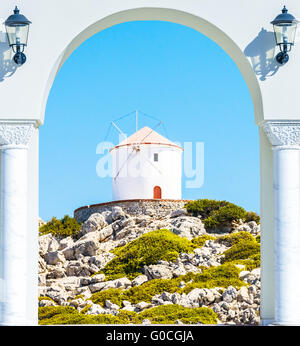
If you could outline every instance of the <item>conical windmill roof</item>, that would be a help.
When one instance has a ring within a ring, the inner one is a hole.
[[[146,126],[139,130],[129,137],[124,140],[116,146],[110,150],[126,146],[142,145],[151,144],[169,146],[176,147],[182,150],[183,150],[181,147],[169,140],[150,128]]]

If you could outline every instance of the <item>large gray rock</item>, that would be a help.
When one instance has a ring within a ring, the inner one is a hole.
[[[125,216],[125,213],[121,207],[117,206],[113,206],[111,212],[111,217],[113,221],[117,221],[116,220],[120,219]]]
[[[38,277],[38,286],[46,286],[46,274],[39,274]]]
[[[246,286],[242,286],[237,293],[237,300],[240,302],[249,302],[250,300],[249,294],[248,292],[248,288]]]
[[[94,213],[83,223],[81,232],[80,233],[81,237],[82,236],[90,232],[94,232],[102,229],[107,226],[107,221],[106,223],[105,218],[102,214],[98,213]]]
[[[59,245],[58,251],[59,250],[61,251],[67,248],[69,248],[73,246],[74,242],[73,238],[70,236],[65,238],[64,238],[60,240]]]
[[[64,267],[63,266],[62,262],[59,262],[57,265],[53,266],[51,266],[53,268],[49,268],[50,266],[48,267],[48,272],[46,276],[46,279],[58,279],[62,278],[66,276]]]
[[[100,291],[102,291],[104,289],[111,288],[115,288],[115,286],[111,284],[110,284],[107,282],[97,282],[99,283],[95,283],[91,284],[88,286],[91,292],[94,293]]]
[[[92,256],[96,254],[98,247],[98,241],[94,239],[88,239],[86,240],[76,244],[74,249],[74,253],[75,257],[80,254],[81,254],[84,256]]]
[[[41,256],[43,256],[48,252],[52,252],[57,251],[59,247],[59,243],[54,236],[50,233],[49,233],[39,237],[39,252]]]
[[[223,292],[222,297],[224,302],[228,303],[232,303],[235,298],[236,300],[237,294],[237,290],[232,286],[230,286]]]
[[[109,225],[103,228],[99,233],[99,241],[102,242],[103,242],[111,238],[112,235],[113,237],[114,232],[115,232],[113,228],[113,224]]]
[[[47,265],[44,259],[40,256],[39,255],[38,264],[38,273],[44,273],[47,269]]]
[[[181,208],[183,209],[179,209],[172,211],[172,212],[170,217],[173,218],[185,215],[189,214],[188,213],[186,209],[187,208]]]
[[[60,251],[57,251],[53,252],[47,252],[44,256],[44,258],[47,264],[51,265],[55,265],[60,262],[63,263],[66,261],[64,256]]]
[[[92,293],[100,291],[111,288],[117,288],[126,289],[130,287],[131,287],[131,281],[125,277],[123,278],[117,279],[103,282],[93,283],[88,286],[90,290]]]
[[[134,279],[132,281],[132,286],[137,286],[142,284],[147,281],[148,281],[148,277],[145,275],[140,275],[138,276]]]
[[[157,279],[169,279],[173,277],[173,275],[172,271],[168,266],[160,264],[155,265],[144,266],[144,269],[143,267],[146,277],[147,275],[148,280]]]
[[[47,293],[45,294],[57,303],[61,305],[63,305],[63,302],[67,301],[67,300],[69,297],[69,295],[67,291],[62,287],[58,285],[52,285],[51,287],[47,288],[46,292]]]
[[[39,303],[39,307],[54,306],[57,304],[53,301],[48,299],[42,299],[44,300],[40,300]]]
[[[110,224],[113,222],[111,215],[113,213],[109,210],[104,210],[106,211],[102,211],[101,214],[104,218],[107,223]]]
[[[196,217],[186,216],[175,217],[171,222],[171,231],[181,237],[184,237],[189,239],[190,240],[201,235],[205,234],[206,232],[204,225],[200,219]]]
[[[65,269],[65,272],[67,276],[71,276],[84,277],[89,276],[95,273],[98,269],[99,268],[95,268],[91,267],[88,263],[82,263],[82,261],[78,261],[74,260],[76,261],[69,261]]]
[[[186,271],[184,265],[180,265],[176,266],[173,270],[173,275],[174,277],[178,277],[184,275],[186,275],[187,272]]]
[[[105,302],[105,306],[110,309],[113,310],[117,310],[121,308],[116,304],[112,303],[110,300],[106,300]]]
[[[103,308],[98,304],[92,304],[92,305],[88,311],[87,310],[86,315],[96,315],[106,313],[105,309]]]
[[[141,311],[142,311],[148,308],[151,308],[152,306],[152,304],[148,302],[140,301],[142,302],[137,302],[139,303],[135,304],[136,308],[140,309],[138,310]]]
[[[110,252],[106,252],[99,255],[91,256],[89,259],[89,263],[97,266],[99,272],[99,269],[103,269],[108,262],[116,256]]]
[[[200,297],[201,289],[197,288],[195,288],[187,294],[187,297],[190,303],[191,307],[199,307],[200,299]]]
[[[103,274],[97,274],[93,276],[92,275],[91,282],[92,283],[97,283],[104,282],[105,280],[105,275]]]
[[[221,297],[221,294],[217,293],[219,292],[214,292],[210,289],[204,288],[202,289],[200,289],[199,295],[199,299],[200,305],[209,305],[213,303],[215,301],[216,297]]]
[[[114,284],[115,282],[115,287],[118,288],[126,289],[132,286],[132,283],[128,278],[124,277],[122,278],[121,278],[113,280]]]
[[[88,256],[95,256],[99,247],[99,236],[98,232],[91,232],[93,233],[88,233],[77,241],[70,247],[68,247],[62,251],[64,255],[67,260],[72,260],[77,259],[79,255]]]

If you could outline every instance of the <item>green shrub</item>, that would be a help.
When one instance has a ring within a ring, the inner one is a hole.
[[[258,215],[254,212],[247,212],[245,220],[245,222],[255,221],[258,224],[260,224],[260,216]]]
[[[220,227],[229,226],[231,225],[232,221],[237,221],[241,219],[244,220],[246,215],[246,211],[241,207],[234,205],[230,204],[222,207],[217,210],[213,211],[208,218],[203,221],[205,226],[209,229],[212,229]]]
[[[39,296],[38,299],[38,301],[45,300],[47,300],[55,302],[53,299],[47,296]]]
[[[40,227],[39,230],[40,235],[44,235],[50,233],[51,233],[55,236],[62,237],[62,238],[70,236],[75,237],[77,236],[81,228],[80,224],[73,218],[72,218],[66,214],[61,220],[57,219],[54,217],[48,222]]]
[[[192,201],[188,202],[185,206],[185,209],[186,207],[188,213],[192,214],[194,216],[201,216],[202,219],[207,219],[205,218],[209,217],[212,212],[217,210],[224,206],[228,205],[229,202],[225,201],[219,201],[207,199],[198,199],[200,200]]]
[[[125,291],[123,295],[123,300],[129,300],[133,305],[141,301],[151,302],[153,296],[158,294],[162,294],[164,292],[174,293],[179,289],[178,286],[181,280],[180,277],[173,279],[156,279],[148,281],[143,284],[139,286],[135,286]]]
[[[188,202],[185,206],[189,213],[195,216],[200,216],[204,224],[207,229],[215,229],[225,227],[231,225],[233,221],[237,221],[241,219],[243,221],[253,221],[259,222],[259,217],[256,213],[252,212],[247,212],[241,207],[229,202],[225,201],[220,201],[205,199],[200,200]]]
[[[90,309],[92,305],[93,304],[89,304],[87,305],[81,310],[80,311],[81,314],[86,314]]]
[[[107,281],[126,276],[131,279],[141,274],[141,270],[144,265],[156,264],[158,260],[175,261],[180,252],[190,252],[194,249],[194,245],[186,238],[182,238],[168,230],[164,229],[160,230],[152,231],[143,235],[139,238],[122,247],[117,248],[113,251],[116,256],[108,263],[101,272],[105,274]]]
[[[246,266],[246,270],[251,270],[255,268],[260,267],[260,236],[254,237],[249,232],[243,231],[239,232],[224,236],[218,238],[218,241],[224,243],[228,246],[230,246],[230,248],[224,252],[225,258],[223,259],[223,263],[242,264]]]
[[[255,241],[242,241],[244,242],[239,242],[224,252],[225,257],[223,261],[224,263],[226,262],[243,259],[252,259],[256,258],[256,260],[259,258],[260,254],[260,244]]]
[[[187,284],[180,292],[188,293],[195,288],[208,288],[221,287],[226,288],[231,285],[236,287],[240,287],[246,284],[239,279],[239,275],[240,271],[237,267],[230,263],[226,263],[219,266],[211,267],[204,269],[202,273],[197,274],[193,273],[188,273],[187,275],[179,277],[186,282],[193,280],[192,282]]]
[[[117,305],[121,306],[122,301],[126,299],[122,299],[122,295],[124,291],[123,291],[119,288],[110,288],[105,290],[94,293],[90,298],[90,300],[95,304],[100,304],[103,308],[106,300],[110,300],[113,304],[117,304]]]
[[[80,312],[82,314],[83,314],[87,313],[90,308],[91,308],[92,304],[89,304],[85,306]]]
[[[138,323],[137,314],[134,312],[120,311],[118,315],[116,316],[108,314],[92,315],[86,315],[77,311],[76,309],[69,307],[39,307],[39,325],[53,325],[76,324],[119,324]]]
[[[76,295],[73,299],[70,300],[76,299],[74,300],[79,299],[81,299],[79,298],[84,299],[85,299],[84,296],[85,295],[80,294]]]
[[[195,247],[199,248],[203,246],[207,240],[216,240],[216,237],[214,237],[210,235],[204,234],[206,235],[202,235],[193,239],[192,238],[192,242],[195,246]]]
[[[261,264],[260,261],[260,256],[255,255],[253,258],[245,259],[241,259],[228,262],[226,263],[231,264],[238,264],[245,265],[245,270],[250,271],[251,271],[256,268],[259,268]]]
[[[230,263],[228,263],[215,267],[204,268],[202,273],[194,274],[196,273],[190,273],[176,278],[168,279],[156,279],[150,280],[138,286],[135,286],[125,290],[113,288],[94,293],[89,299],[95,304],[99,304],[103,307],[107,299],[120,306],[124,300],[130,301],[133,304],[143,301],[147,302],[151,302],[153,296],[164,292],[175,293],[173,292],[184,293],[188,293],[195,288],[207,288],[222,287],[226,288],[231,285],[236,287],[240,287],[244,285],[244,282],[239,279],[239,274],[240,270]],[[192,280],[192,282],[187,284],[184,288],[179,288],[179,283],[182,281],[188,282]]]
[[[62,315],[63,316],[68,315],[77,314],[77,310],[75,308],[68,306],[48,306],[46,307],[39,307],[38,312],[38,317],[40,321],[47,319],[50,319],[58,315]]]
[[[174,324],[177,320],[181,320],[185,324],[193,324],[197,323],[208,324],[217,324],[217,314],[210,309],[205,307],[197,308],[188,308],[173,304],[172,305],[160,306],[148,309],[138,314],[135,312],[119,310],[118,315],[105,314],[95,315],[86,315],[77,311],[76,309],[68,307],[45,307],[39,308],[39,325],[54,325],[77,324],[129,324],[140,324],[145,319],[150,319],[151,322],[155,324]]]
[[[91,301],[96,304],[99,304],[103,307],[107,299],[111,301],[111,302],[120,306],[124,300],[128,300],[133,304],[135,304],[142,301],[151,302],[152,298],[154,295],[163,293],[164,291],[172,293],[177,290],[180,279],[176,278],[177,279],[156,279],[148,281],[141,285],[132,287],[126,290],[112,288],[102,291],[94,293],[90,298]]]
[[[232,246],[241,242],[247,241],[251,241],[255,242],[255,239],[249,232],[245,231],[241,231],[227,235],[219,237],[218,238],[218,242],[225,243],[227,247],[228,246]]]
[[[177,320],[181,321],[185,324],[194,324],[198,323],[207,324],[217,324],[217,315],[212,309],[204,307],[198,308],[189,308],[185,307],[175,304],[171,304],[167,305],[163,305],[145,310],[137,315],[140,321],[144,319],[149,319],[152,323],[157,324],[175,324]]]

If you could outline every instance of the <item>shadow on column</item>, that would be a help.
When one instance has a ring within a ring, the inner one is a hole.
[[[263,28],[261,30],[252,42],[250,42],[244,51],[244,54],[251,59],[252,66],[255,73],[261,81],[263,81],[272,76],[277,72],[280,66],[277,62],[275,58],[275,50],[276,44],[274,34],[274,32],[270,32]]]
[[[8,44],[6,32],[4,32],[0,30],[0,82],[2,82],[7,78],[11,77],[15,72],[17,70],[17,66],[15,63],[12,59],[12,51]]]

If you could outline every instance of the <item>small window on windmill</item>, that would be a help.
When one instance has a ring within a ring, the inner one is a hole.
[[[158,162],[158,153],[154,153],[154,161],[157,162]]]

